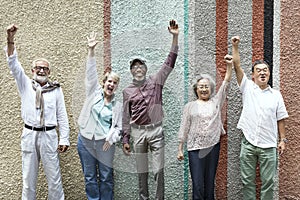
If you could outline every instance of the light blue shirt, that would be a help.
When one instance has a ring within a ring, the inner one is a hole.
[[[106,105],[103,102],[105,101],[98,101],[92,108],[92,112],[89,119],[89,124],[93,124],[94,130],[94,132],[97,138],[105,138],[108,133],[112,123],[112,105],[111,103]]]

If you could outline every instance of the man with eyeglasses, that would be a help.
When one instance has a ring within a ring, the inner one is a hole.
[[[168,29],[173,36],[171,51],[159,71],[155,74],[146,79],[147,68],[146,61],[141,58],[135,58],[130,61],[130,70],[133,77],[133,82],[123,90],[123,104],[124,108],[123,117],[123,150],[126,155],[130,155],[131,151],[129,143],[130,135],[133,139],[133,145],[135,152],[139,186],[139,199],[144,200],[149,199],[148,184],[148,147],[152,153],[153,163],[153,171],[156,184],[156,190],[155,199],[160,200],[164,199],[164,137],[162,125],[163,118],[162,99],[162,90],[165,82],[174,67],[178,51],[178,36],[179,32],[178,25],[175,20],[171,20]]]
[[[264,60],[258,60],[253,63],[251,76],[253,80],[248,79],[241,65],[239,50],[240,36],[235,36],[231,38],[232,46],[232,52],[235,72],[240,91],[242,93],[243,105],[242,112],[237,127],[239,129],[243,131],[243,137],[241,142],[240,161],[241,178],[243,185],[243,200],[256,200],[256,185],[255,181],[257,164],[259,163],[260,177],[262,183],[260,191],[260,199],[267,200],[274,199],[274,193],[275,179],[278,160],[278,154],[281,155],[285,152],[287,139],[286,140],[285,120],[289,117],[280,91],[271,88],[268,82],[271,74],[269,65]]]
[[[14,37],[17,31],[17,26],[13,24],[7,27],[7,45],[6,52],[8,65],[12,75],[16,81],[22,103],[21,110],[22,118],[25,124],[23,130],[21,139],[22,161],[23,186],[22,195],[22,199],[36,199],[36,189],[39,165],[42,160],[44,172],[47,178],[48,184],[48,200],[63,200],[64,198],[59,162],[59,153],[65,152],[69,146],[69,126],[62,89],[58,83],[49,81],[50,68],[50,64],[47,60],[42,58],[33,61],[32,71],[33,79],[30,79],[25,73],[17,57],[17,53],[14,44]],[[55,127],[59,125],[59,141]]]

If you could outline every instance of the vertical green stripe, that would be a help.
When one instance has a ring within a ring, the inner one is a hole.
[[[189,14],[188,10],[189,8],[188,6],[189,2],[188,0],[184,0],[184,103],[185,105],[188,101],[188,95],[189,79],[188,81],[189,74],[189,70],[188,72],[189,66],[188,62],[189,46],[188,36],[189,24],[189,19],[188,14]],[[188,154],[185,147],[184,152],[184,200],[188,200],[188,181],[189,177],[188,168],[189,170],[188,163]]]

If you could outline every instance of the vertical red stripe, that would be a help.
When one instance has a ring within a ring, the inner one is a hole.
[[[103,10],[104,16],[104,46],[103,44],[104,50],[103,48],[104,54],[104,73],[108,71],[111,71],[111,32],[110,30],[111,26],[111,1],[109,0],[104,0],[104,6]]]
[[[228,52],[228,43],[227,45],[228,37],[228,2],[223,0],[216,0],[216,64],[217,70],[216,77],[217,87],[219,88],[225,76],[226,70],[226,65],[224,61],[224,57]],[[221,138],[221,146],[219,163],[217,172],[216,181],[216,199],[227,199],[227,162],[228,158],[227,149],[228,144],[227,143],[227,135],[222,137]],[[227,107],[227,103],[225,103],[222,112],[222,119],[225,119],[224,123],[224,127],[227,132],[227,111],[226,113]]]
[[[252,3],[253,4],[252,11],[252,61],[264,59],[264,0],[253,0]],[[257,194],[256,199],[260,199],[260,195],[261,183],[259,172],[259,165],[257,165],[256,176],[256,188]]]
[[[252,61],[265,58],[264,57],[264,0],[253,0],[253,5],[252,10],[253,8],[252,15]]]

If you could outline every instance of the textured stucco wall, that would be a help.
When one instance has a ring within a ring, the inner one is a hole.
[[[176,158],[177,154],[177,133],[181,118],[181,111],[183,104],[183,56],[184,46],[183,42],[184,28],[183,21],[184,13],[183,2],[170,0],[162,1],[147,1],[141,0],[129,1],[117,0],[112,2],[111,11],[111,46],[112,68],[122,72],[122,78],[120,84],[120,89],[125,87],[131,82],[132,77],[129,71],[129,59],[135,56],[143,56],[147,61],[148,71],[148,75],[155,73],[161,66],[169,52],[172,41],[172,36],[168,31],[169,20],[176,19],[180,27],[179,45],[180,49],[175,68],[170,75],[164,87],[163,100],[164,104],[165,118],[164,122],[166,147],[165,148],[165,193],[166,199],[183,199],[183,162],[179,163]],[[138,199],[138,186],[137,177],[135,173],[135,163],[133,158],[124,158],[121,149],[117,149],[115,163],[116,180],[115,195],[116,199]],[[150,164],[149,188],[150,198],[154,200],[154,182]]]
[[[19,59],[29,76],[31,61],[38,57],[45,57],[50,60],[53,67],[51,74],[52,79],[61,82],[64,93],[71,130],[70,134],[71,144],[70,150],[61,156],[61,166],[66,199],[75,200],[85,199],[84,183],[76,147],[78,130],[76,123],[84,98],[83,77],[84,64],[86,56],[86,36],[91,31],[97,31],[100,41],[103,37],[103,32],[111,35],[97,46],[98,69],[101,75],[105,47],[110,46],[112,68],[122,76],[117,97],[121,100],[121,91],[132,79],[127,65],[131,56],[140,55],[147,59],[149,75],[157,71],[167,55],[171,44],[171,35],[167,32],[168,20],[176,19],[180,25],[179,54],[175,68],[166,83],[164,90],[165,127],[166,143],[166,166],[165,171],[166,199],[191,199],[191,181],[184,179],[184,172],[188,172],[188,166],[176,160],[177,150],[177,133],[180,123],[182,110],[185,100],[192,100],[194,96],[190,87],[200,73],[208,73],[220,80],[223,72],[219,70],[220,54],[227,45],[217,45],[220,41],[228,42],[228,52],[231,53],[230,38],[234,35],[240,35],[242,39],[240,50],[243,67],[248,77],[250,77],[250,68],[254,52],[253,44],[261,44],[262,37],[258,36],[253,37],[253,21],[258,2],[260,6],[264,1],[240,0],[228,0],[228,10],[219,6],[226,6],[219,0],[152,1],[136,0],[132,1],[115,0],[110,3],[110,30],[105,30],[103,9],[107,9],[107,1],[97,0],[89,1],[76,0],[72,1],[30,0],[15,1],[1,0],[0,5],[0,47],[4,47],[6,43],[5,28],[12,23],[19,25],[16,41]],[[279,199],[299,199],[299,141],[299,69],[297,65],[299,61],[299,1],[275,0],[274,5],[273,87],[282,91],[290,117],[287,123],[287,136],[290,140],[286,154],[280,158],[279,173]],[[20,100],[15,83],[8,70],[3,52],[0,61],[0,116],[0,199],[20,199],[22,187],[20,137],[23,124],[20,114]],[[222,152],[227,161],[220,166],[220,178],[227,177],[227,180],[222,180],[222,184],[227,183],[224,187],[217,183],[218,194],[227,194],[227,196],[218,196],[218,199],[241,199],[241,185],[239,169],[239,157],[241,133],[236,127],[242,107],[240,96],[234,74],[227,100],[227,138],[223,141],[227,143],[227,152]],[[118,143],[116,150],[114,167],[115,171],[115,199],[137,199],[138,188],[134,157],[125,157]],[[37,191],[37,199],[47,199],[47,186],[44,174],[40,173]],[[150,171],[149,189],[153,199],[153,176]],[[228,13],[227,20],[222,19],[224,10]],[[188,191],[184,191],[186,183],[189,187]]]
[[[227,109],[228,117],[227,125],[228,131],[228,199],[241,199],[242,196],[241,191],[242,185],[240,179],[239,156],[240,149],[241,131],[236,128],[241,111],[242,107],[241,98],[236,81],[234,73],[231,83],[231,88],[228,95],[228,111]],[[231,37],[235,35],[240,35],[242,40],[240,47],[241,60],[242,66],[248,76],[249,77],[251,64],[252,56],[252,1],[249,0],[245,1],[239,0],[241,1],[228,1],[228,37],[229,43]],[[231,46],[230,44],[228,52],[231,52]]]
[[[61,83],[64,92],[66,105],[71,129],[70,133],[71,145],[70,150],[66,153],[61,155],[61,166],[66,199],[85,199],[83,178],[75,144],[77,143],[77,129],[74,122],[74,117],[78,114],[73,109],[74,99],[74,95],[83,97],[83,93],[77,94],[73,93],[73,89],[80,81],[80,75],[83,71],[83,64],[85,60],[87,51],[86,46],[86,37],[89,32],[93,30],[99,32],[99,39],[101,39],[103,30],[103,2],[100,0],[85,1],[77,0],[72,1],[30,0],[20,0],[14,1],[4,0],[0,2],[0,31],[0,42],[1,50],[6,44],[6,27],[12,23],[16,23],[19,27],[15,42],[18,51],[19,59],[28,75],[30,76],[30,71],[31,61],[38,57],[45,57],[51,62],[52,66],[51,77]],[[0,139],[1,143],[0,148],[0,199],[20,199],[22,189],[21,166],[20,139],[21,132],[23,125],[20,115],[20,100],[15,83],[9,72],[5,59],[3,50],[1,54],[0,65],[1,70],[0,79],[0,89],[1,97],[0,101],[1,113],[0,125],[1,127]],[[46,199],[47,193],[47,184],[43,173],[40,174],[37,189],[37,199]]]

